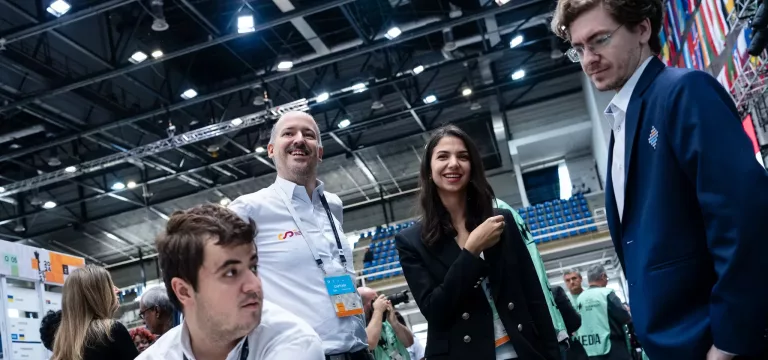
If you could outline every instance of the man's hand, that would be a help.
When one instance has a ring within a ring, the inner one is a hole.
[[[715,345],[712,345],[712,346],[708,352],[707,355],[706,359],[709,360],[730,360],[735,358],[735,355],[728,354],[724,352],[721,350],[717,349]]]
[[[394,308],[393,307],[390,300],[389,302],[387,299],[387,308],[386,310],[388,311],[387,320],[390,324],[394,324],[399,323],[395,314]]]
[[[381,295],[375,300],[374,301],[373,306],[374,314],[378,313],[380,315],[382,314],[388,309],[389,303],[385,295]]]

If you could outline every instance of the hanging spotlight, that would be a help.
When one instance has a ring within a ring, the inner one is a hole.
[[[435,95],[430,94],[425,97],[424,97],[423,101],[425,104],[429,104],[433,103],[437,101],[437,99]]]
[[[462,91],[462,95],[464,96],[468,96],[472,94],[472,89],[470,88],[464,88]]]
[[[57,203],[53,201],[47,201],[41,206],[45,209],[52,209],[56,207],[57,205]]]
[[[525,75],[525,71],[521,69],[516,71],[511,75],[512,80],[517,80],[522,79]]]
[[[244,121],[240,118],[236,118],[236,119],[231,120],[231,124],[234,126],[240,126],[243,122]]]
[[[137,186],[136,182],[132,181],[129,181],[127,184],[127,188],[132,189],[133,189]]]
[[[193,98],[197,96],[198,94],[196,91],[196,90],[190,88],[190,89],[185,90],[181,95],[181,96],[184,100],[188,100]]]
[[[116,182],[110,187],[114,190],[121,190],[125,189],[126,185],[121,182]]]
[[[155,59],[162,57],[164,54],[161,50],[157,49],[159,50],[154,50],[151,54],[151,56]]]
[[[252,13],[248,9],[244,9],[239,12],[237,20],[238,33],[245,33],[254,32],[255,30],[254,26],[255,22]]]
[[[391,40],[399,36],[402,32],[400,28],[396,26],[392,27],[386,32],[385,37],[390,40]]]
[[[74,166],[69,166],[65,168],[65,172],[72,173],[76,172],[77,170],[78,169]]]
[[[321,103],[329,99],[330,96],[328,92],[323,92],[316,97],[316,101],[317,103]]]
[[[261,146],[260,146],[255,149],[256,153],[261,154],[265,152],[265,148]]]
[[[0,194],[4,193],[6,190],[4,187],[0,186]]]
[[[293,62],[289,60],[283,60],[285,61],[280,61],[277,66],[278,71],[287,71],[293,68]]]
[[[137,52],[133,53],[129,59],[129,62],[136,64],[140,63],[146,60],[148,57],[144,52],[140,51],[135,51]]]
[[[423,72],[425,69],[423,65],[418,65],[412,69],[413,74],[416,75],[417,75]]]
[[[344,119],[340,121],[338,125],[338,128],[342,129],[348,127],[351,123],[352,122],[348,119]]]
[[[511,39],[511,40],[509,44],[510,48],[514,48],[521,44],[523,44],[522,43],[524,39],[522,35],[518,35]]]
[[[46,8],[47,12],[57,17],[59,17],[67,13],[71,9],[71,5],[67,1],[61,0],[54,0],[47,9]]]
[[[164,0],[151,0],[150,2],[151,14],[154,19],[151,28],[154,31],[164,31],[168,29],[169,25],[166,20],[164,14],[163,5],[164,7]]]

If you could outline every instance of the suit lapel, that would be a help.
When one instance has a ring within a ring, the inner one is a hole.
[[[666,67],[658,58],[653,57],[643,72],[630,98],[625,120],[625,143],[626,148],[625,150],[624,173],[625,185],[624,183],[625,195],[629,185],[629,171],[631,167],[631,161],[638,130],[641,126],[643,118],[642,115],[644,100],[643,96],[645,92],[659,73]],[[628,208],[625,201],[625,210]]]
[[[455,240],[450,238],[446,237],[434,246],[427,247],[428,251],[430,251],[445,267],[447,270],[452,265],[460,254],[461,250]]]

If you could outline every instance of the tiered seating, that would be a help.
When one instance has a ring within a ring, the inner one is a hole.
[[[550,201],[518,210],[519,214],[526,222],[534,237],[535,243],[546,242],[598,231],[594,223],[587,201],[582,194],[578,194],[567,200],[560,200]]]
[[[371,232],[360,234],[360,239],[363,240],[369,238],[373,239],[368,248],[373,254],[373,261],[363,263],[362,275],[370,275],[366,277],[366,281],[371,282],[384,279],[388,279],[393,277],[402,275],[402,271],[399,262],[400,258],[395,248],[394,239],[395,235],[403,229],[413,226],[414,222],[403,223],[381,229],[375,234]],[[373,274],[395,269],[398,270],[383,274],[371,275]]]

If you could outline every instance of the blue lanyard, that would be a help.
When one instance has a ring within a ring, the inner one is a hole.
[[[242,347],[240,351],[240,355],[239,360],[247,360],[249,353],[249,345],[247,337],[246,338]],[[187,355],[183,355],[183,360],[190,360],[185,356]]]

